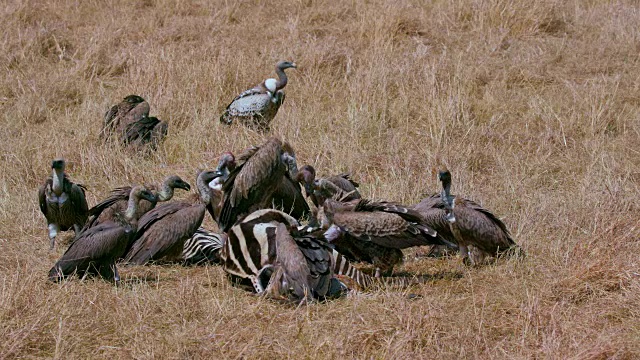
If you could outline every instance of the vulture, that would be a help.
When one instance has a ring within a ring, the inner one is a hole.
[[[198,175],[197,184],[199,195],[192,201],[186,201],[166,203],[156,207],[145,214],[140,218],[135,236],[124,257],[126,262],[139,265],[143,265],[150,261],[158,260],[169,261],[176,261],[181,259],[185,241],[193,236],[202,223],[207,205],[211,203],[210,190],[207,184],[217,176],[217,171],[203,171]]]
[[[127,208],[124,214],[124,218],[117,221],[108,221],[87,229],[81,232],[63,255],[50,270],[48,279],[55,282],[61,280],[65,277],[74,273],[81,277],[88,275],[99,275],[106,280],[114,280],[119,283],[120,278],[115,264],[116,260],[122,256],[129,242],[135,234],[137,220],[136,216],[138,203],[142,199],[152,202],[156,201],[155,196],[141,185],[131,190]]]
[[[100,135],[102,139],[107,140],[111,138],[114,134],[123,141],[126,137],[126,133],[129,125],[149,116],[150,105],[142,97],[135,95],[128,95],[121,102],[113,106],[105,115],[102,130]]]
[[[285,176],[284,180],[278,184],[272,196],[270,201],[268,201],[269,207],[281,210],[299,220],[309,216],[310,209],[302,194],[300,185],[289,176]],[[212,189],[222,189],[222,184],[230,176],[230,171],[236,169],[235,156],[230,152],[225,152],[221,157],[217,169],[220,173],[220,177],[217,178],[209,184]],[[253,147],[247,150],[241,155],[241,159],[245,160],[254,154],[259,148]]]
[[[271,78],[265,80],[254,88],[244,91],[231,102],[220,117],[220,122],[230,125],[236,117],[243,125],[250,127],[255,128],[261,131],[268,131],[270,123],[276,115],[279,108],[284,101],[285,95],[283,89],[287,84],[288,80],[287,76],[284,70],[288,68],[296,68],[296,63],[285,61],[281,61],[276,66],[276,72],[278,76],[278,80]]]
[[[441,194],[425,199],[419,204],[415,206],[415,210],[421,212],[427,223],[437,230],[441,237],[457,244],[464,263],[474,265],[481,264],[486,257],[508,255],[524,256],[524,253],[512,238],[504,223],[489,211],[473,201],[450,194],[451,180],[451,173],[447,170],[441,170],[438,175],[443,187]]]
[[[149,145],[152,150],[156,150],[158,146],[166,136],[168,131],[168,125],[166,121],[161,121],[155,117],[144,117],[127,125],[125,129],[125,133],[122,140],[124,145],[128,145],[141,150],[145,145]]]
[[[89,210],[90,219],[85,226],[85,228],[91,227],[103,222],[113,220],[117,217],[122,217],[127,207],[127,201],[131,190],[131,186],[124,186],[112,190],[109,197]],[[155,185],[145,185],[146,188],[153,192],[156,197],[157,201],[164,202],[168,201],[173,197],[175,189],[181,189],[189,191],[191,186],[177,175],[170,175],[165,178],[161,184]],[[155,207],[157,203],[142,200],[137,207],[136,219],[140,217]]]
[[[285,223],[278,223],[274,231],[266,231],[268,237],[270,233],[275,237],[276,257],[271,276],[265,289],[265,293],[276,298],[281,297],[292,302],[310,301],[314,299],[325,299],[329,297],[339,297],[344,291],[343,286],[333,275],[333,248],[324,240],[311,236],[297,233],[297,227],[289,228]]]
[[[301,168],[296,177],[296,180],[304,185],[307,195],[315,206],[318,207],[322,205],[325,199],[330,198],[338,199],[345,202],[361,199],[361,196],[357,189],[360,185],[351,179],[349,174],[343,173],[325,178],[316,179],[316,173],[314,168],[310,165],[306,165]]]
[[[39,189],[38,193],[40,209],[46,218],[48,226],[48,232],[50,240],[50,249],[53,250],[55,243],[55,239],[59,231],[66,231],[73,228],[77,236],[82,228],[88,217],[88,205],[85,196],[85,190],[84,186],[71,182],[65,173],[65,161],[62,159],[56,159],[52,161],[52,176],[48,178]]]
[[[223,203],[218,222],[222,231],[226,232],[246,215],[260,209],[270,208],[273,203],[278,201],[274,198],[279,186],[285,181],[291,181],[297,173],[297,165],[294,151],[288,143],[275,138],[271,138],[259,147],[253,147],[243,153],[238,159],[245,161],[232,171],[222,187],[223,193]]]
[[[403,259],[402,249],[415,246],[438,244],[447,244],[446,240],[442,239],[435,230],[425,224],[424,218],[416,211],[397,204],[386,202],[373,202],[363,199],[355,203],[341,203],[332,199],[327,199],[319,210],[318,216],[327,240],[334,245],[337,251],[352,260],[372,263],[376,268],[376,277],[391,273],[395,265],[401,263]]]

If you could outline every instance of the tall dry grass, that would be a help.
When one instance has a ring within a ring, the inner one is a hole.
[[[136,2],[64,1],[8,1],[0,10],[0,113],[0,152],[0,358],[32,357],[77,358],[517,358],[630,359],[640,357],[639,159],[640,139],[640,11],[635,1],[482,0],[462,1],[293,1],[190,2],[166,0]],[[417,259],[408,251],[404,270],[421,274],[455,274],[411,290],[423,297],[409,301],[404,292],[382,291],[300,308],[285,307],[230,287],[220,268],[140,267],[121,269],[125,284],[120,289],[100,280],[49,285],[45,275],[64,248],[49,253],[44,219],[37,206],[36,189],[48,174],[51,158],[62,156],[69,160],[68,174],[89,188],[89,203],[94,204],[114,186],[156,181],[173,172],[192,180],[197,168],[212,167],[222,150],[238,151],[264,138],[240,127],[223,127],[216,118],[235,94],[273,74],[273,65],[282,58],[297,61],[300,69],[291,71],[286,101],[273,125],[273,133],[292,142],[300,164],[312,163],[322,175],[350,170],[367,197],[413,203],[439,188],[432,169],[445,164],[454,174],[454,192],[479,201],[503,218],[529,256],[523,263],[507,262],[478,269],[464,269],[456,260]],[[132,92],[147,98],[155,115],[170,122],[169,137],[158,152],[147,157],[99,144],[98,130],[107,108]]]

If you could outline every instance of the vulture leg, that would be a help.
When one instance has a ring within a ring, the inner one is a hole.
[[[60,230],[58,225],[54,223],[48,224],[50,243],[50,250],[53,250],[54,248],[55,242],[55,238]]]
[[[120,281],[120,275],[119,275],[117,267],[115,263],[112,263],[110,266],[112,270],[113,274],[113,277],[116,284],[118,284]]]

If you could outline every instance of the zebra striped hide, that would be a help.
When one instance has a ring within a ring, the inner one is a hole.
[[[220,253],[226,239],[226,235],[217,233],[211,232],[202,227],[200,227],[193,236],[185,241],[182,256],[183,264],[186,265],[213,264],[221,264],[221,258]]]
[[[310,298],[322,299],[338,297],[346,293],[347,288],[335,275],[347,276],[361,289],[391,286],[396,287],[405,287],[421,282],[416,279],[403,277],[391,278],[375,278],[363,273],[351,265],[346,258],[333,249],[322,235],[322,230],[300,226],[295,219],[283,212],[272,209],[262,209],[254,212],[230,229],[228,238],[221,252],[222,267],[232,279],[252,289],[257,293],[286,297],[290,300],[302,300]],[[277,232],[278,228],[283,229],[283,224],[288,228],[288,235],[295,242],[294,248],[283,242],[282,238]],[[282,253],[285,248],[288,253]]]

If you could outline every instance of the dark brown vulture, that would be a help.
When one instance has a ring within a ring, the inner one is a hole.
[[[257,210],[271,207],[274,200],[274,194],[283,181],[290,181],[297,173],[297,165],[294,151],[289,144],[276,138],[271,138],[259,147],[253,147],[240,156],[239,160],[246,160],[232,171],[223,187],[224,202],[219,219],[220,228],[225,232],[245,216]]]
[[[144,148],[144,146],[149,145],[152,150],[156,150],[158,146],[166,136],[168,131],[168,125],[166,121],[161,121],[155,117],[144,117],[134,122],[127,125],[125,130],[125,134],[122,140],[124,145],[128,145],[140,150]]]
[[[333,244],[338,252],[353,260],[371,263],[376,267],[376,276],[391,273],[395,265],[402,262],[403,256],[401,249],[416,246],[439,244],[446,244],[445,240],[439,237],[436,231],[426,225],[422,216],[415,211],[401,205],[384,202],[372,202],[365,200],[361,200],[355,205],[342,203],[328,198],[320,209],[318,217],[323,229],[326,229],[325,236],[328,241]]]
[[[227,107],[220,118],[221,122],[228,125],[232,123],[234,119],[238,119],[244,125],[262,131],[268,131],[270,123],[276,115],[279,108],[284,101],[285,95],[283,89],[287,84],[288,80],[284,70],[288,68],[296,68],[295,62],[281,61],[276,66],[276,72],[278,76],[278,80],[271,78],[267,79],[253,88],[243,92],[234,99]]]
[[[177,261],[181,259],[185,241],[193,236],[202,223],[207,205],[211,202],[209,184],[217,175],[217,171],[203,171],[198,175],[197,184],[199,196],[192,201],[171,202],[160,205],[146,213],[140,219],[135,237],[124,257],[126,262],[134,264],[143,265],[150,261]]]
[[[512,239],[504,223],[489,211],[473,201],[450,194],[451,176],[449,170],[439,171],[439,178],[443,186],[443,191],[439,196],[435,195],[425,199],[414,208],[422,214],[427,224],[437,230],[442,238],[457,244],[464,263],[475,265],[481,264],[486,257],[507,255],[524,256],[524,252]]]
[[[50,241],[50,249],[53,250],[55,243],[55,238],[60,231],[66,231],[73,228],[77,236],[82,228],[88,217],[88,205],[85,196],[85,189],[82,185],[71,182],[65,173],[65,161],[62,159],[57,159],[52,162],[53,173],[39,189],[38,193],[39,201],[39,206],[47,221]]]
[[[139,186],[131,190],[127,208],[123,218],[120,222],[108,221],[87,229],[81,232],[63,255],[49,272],[49,281],[59,281],[74,273],[81,277],[88,275],[99,275],[107,280],[115,280],[117,283],[120,279],[115,263],[118,258],[122,256],[129,242],[135,236],[137,217],[136,219],[137,206],[141,198],[152,202],[156,201],[155,196],[143,187]]]
[[[109,197],[93,207],[89,211],[90,218],[85,227],[86,228],[93,226],[106,221],[113,221],[117,218],[122,218],[127,206],[127,201],[131,190],[131,186],[124,186],[112,190]],[[156,195],[156,201],[165,202],[173,198],[175,188],[189,191],[191,186],[177,175],[170,175],[165,178],[161,184],[157,185],[146,185],[144,186]],[[154,208],[157,204],[142,200],[137,208],[136,218],[139,218],[147,212]]]
[[[133,123],[148,117],[150,109],[149,104],[142,97],[135,95],[129,95],[116,105],[113,106],[105,115],[102,129],[100,135],[102,139],[107,140],[116,135],[120,140],[124,140],[128,126]]]

